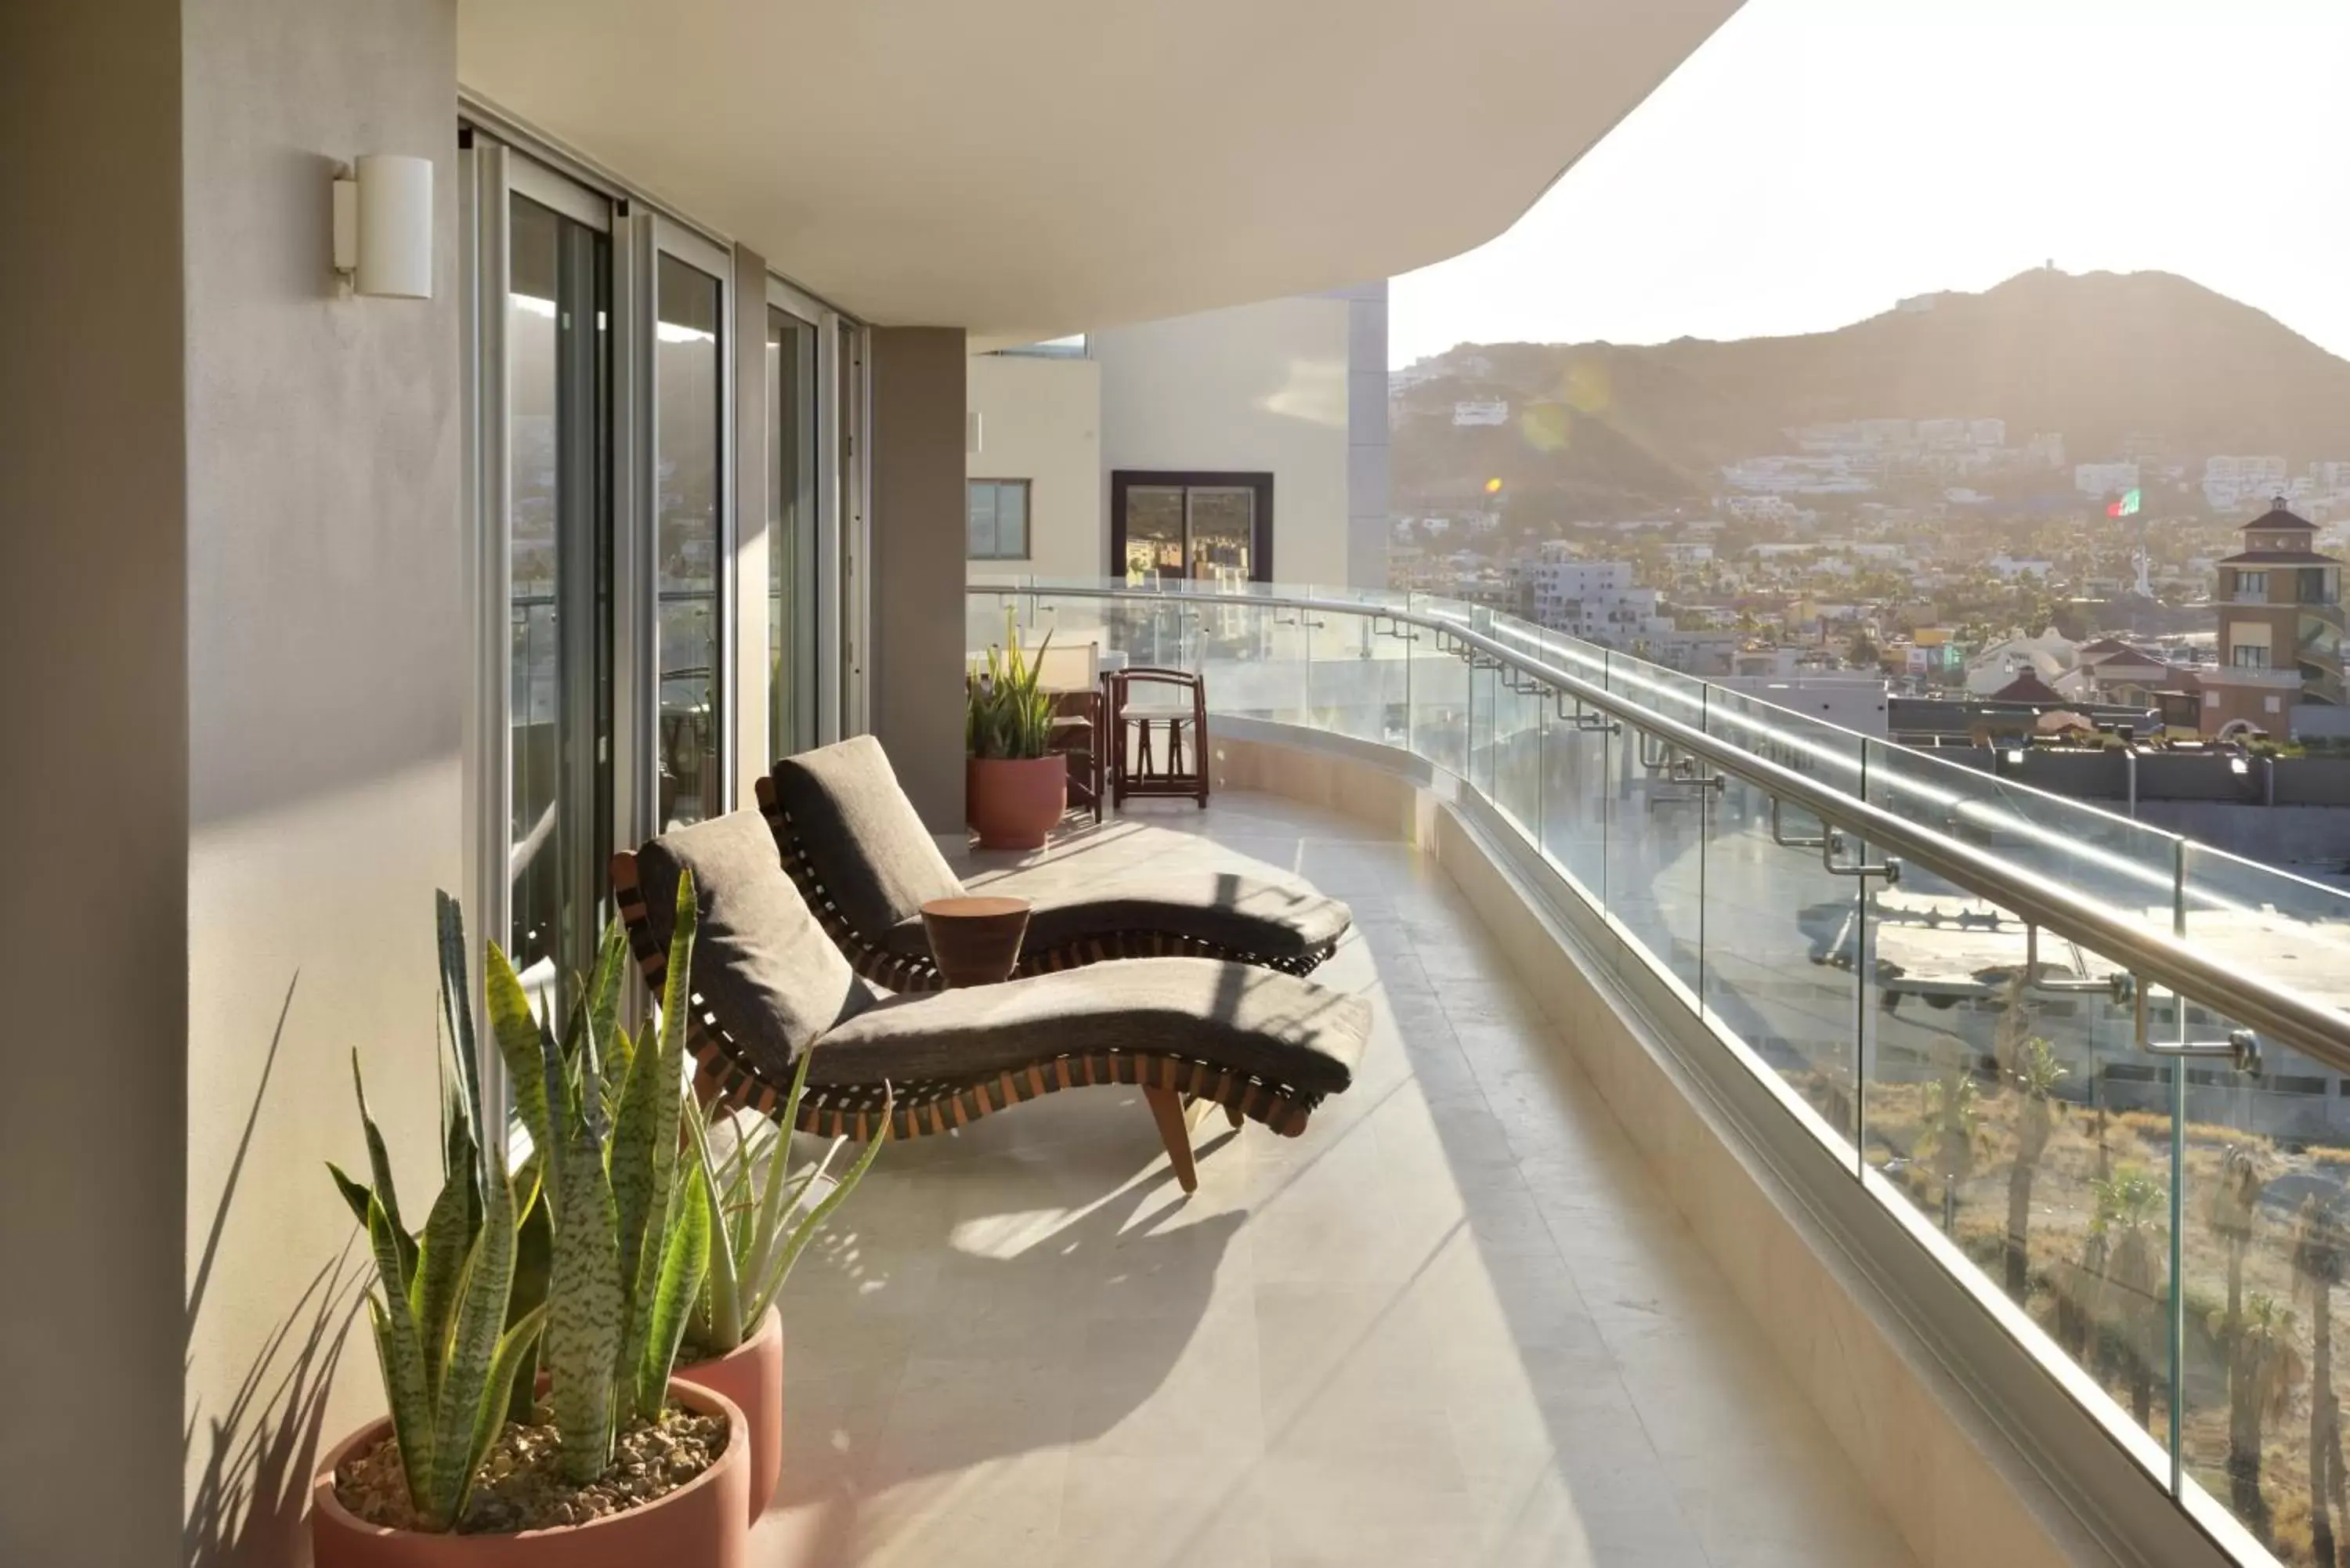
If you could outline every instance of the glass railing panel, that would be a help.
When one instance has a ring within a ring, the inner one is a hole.
[[[1470,673],[1465,655],[1435,628],[1420,627],[1410,647],[1409,689],[1411,751],[1436,765],[1462,777],[1467,777]],[[1445,618],[1459,607],[1420,594],[1413,597],[1413,607],[1422,617]]]
[[[1607,845],[1608,911],[1660,968],[1696,993],[1702,986],[1705,843],[1714,792],[1704,783],[1709,772],[1691,755],[1629,722],[1610,750],[1612,805]],[[1617,652],[1606,656],[1606,689],[1650,712],[1700,730],[1704,725],[1707,690],[1703,683]]]
[[[1404,748],[1409,745],[1404,725],[1408,666],[1395,624],[1371,612],[1308,611],[1307,639],[1308,722],[1314,728],[1356,739]]]
[[[2220,1511],[2288,1565],[2331,1564],[2345,1530],[2340,1477],[2340,1374],[2334,1362],[2350,1309],[2350,1106],[2342,1072],[2255,1034],[2189,1002],[2183,1033],[2168,992],[2151,991],[2151,1037],[2198,1051],[2183,1059],[2185,1199],[2181,1231],[2182,1464],[2189,1509]],[[2332,888],[2192,843],[2187,846],[2183,930],[2191,947],[2336,1008],[2350,1001],[2350,898]],[[2254,1046],[2251,1056],[2233,1054],[2239,1042]]]
[[[2177,836],[2120,815],[2021,784],[2001,775],[1881,741],[1868,740],[1863,751],[1868,799],[1904,818],[2020,864],[2080,894],[2127,912],[2156,931],[2172,930],[2180,841]],[[2120,782],[2128,761],[2117,749],[2042,755],[2038,762],[2106,772]],[[1992,753],[1993,770],[2013,765],[2022,753],[2005,751]]]
[[[2173,1084],[2168,1064],[2136,1051],[2132,1011],[2114,980],[2120,965],[1926,870],[1903,861],[1898,880],[1864,877],[1861,1137],[1866,1183],[1884,1201],[1907,1207],[1949,1245],[1946,1261],[1982,1293],[2002,1295],[2023,1314],[2017,1329],[2041,1355],[2073,1363],[2097,1414],[2150,1472],[2168,1479],[2175,1359],[2168,1306],[2174,1267]],[[1916,808],[1918,774],[1890,765],[1869,741],[1870,802],[1894,810]],[[2152,848],[2123,837],[2083,847],[2086,873],[2132,885],[2107,859]],[[1849,836],[1838,859],[1848,866],[1884,864],[1883,848]],[[2065,857],[2043,846],[2035,866],[2064,867]]]
[[[2182,919],[2197,947],[2224,958],[2229,967],[2341,1010],[2350,1011],[2350,893],[2318,876],[2342,877],[2339,857],[2309,862],[2310,876],[2294,875],[2191,840],[2182,846],[2183,881]],[[2255,781],[2263,760],[2246,759]],[[2293,807],[2272,808],[2279,819],[2292,815]],[[2279,835],[2281,849],[2290,845],[2290,829]],[[2284,1072],[2302,1072],[2303,1066],[2287,1065]]]
[[[2340,1386],[2335,1352],[2350,1324],[2350,1202],[2344,1192],[2350,1147],[2343,1127],[2339,1076],[2288,1054],[2264,1050],[2255,1071],[2241,1071],[2227,1056],[2196,1055],[2177,1061],[2185,1076],[2184,1192],[2180,1230],[2181,1498],[2192,1513],[2221,1516],[2293,1568],[2333,1568],[2343,1531],[2341,1473]],[[2224,1044],[2232,1023],[2190,1004],[2185,1038],[2191,1044]],[[2158,992],[2153,1034],[2174,1042],[2179,1035],[2168,993]]]
[[[1708,1015],[1743,1042],[1799,1102],[1814,1111],[1849,1164],[1857,1142],[1863,914],[1856,880],[1832,873],[1824,860],[1823,825],[1801,807],[1783,807],[1775,818],[1768,792],[1731,775],[1711,803],[1704,846],[1704,956],[1701,1000]],[[1833,759],[1856,772],[1859,736],[1717,687],[1707,693],[1705,731],[1760,759],[1818,779]]]
[[[1543,779],[1542,734],[1544,712],[1551,706],[1550,689],[1530,675],[1512,668],[1491,671],[1491,800],[1533,842],[1539,842],[1543,820],[1541,795]],[[1501,645],[1530,658],[1539,655],[1531,629],[1507,617],[1494,617],[1489,633]]]
[[[1551,700],[1540,715],[1539,745],[1542,759],[1540,843],[1547,857],[1571,877],[1597,909],[1607,910],[1607,836],[1612,805],[1613,749],[1621,738],[1603,713],[1568,695]],[[1544,635],[1544,661],[1575,673],[1586,673],[1564,656],[1555,639]],[[1604,686],[1604,668],[1595,672]]]

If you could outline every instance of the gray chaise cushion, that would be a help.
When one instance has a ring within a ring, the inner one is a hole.
[[[992,985],[884,999],[820,1038],[808,1072],[810,1084],[865,1085],[879,1081],[982,1077],[1049,1060],[1055,1055],[1108,1050],[1159,1053],[1204,1061],[1320,1097],[1347,1088],[1369,1029],[1370,1012],[1363,1001],[1280,972],[1205,959],[1152,958],[1091,966]]]
[[[1029,898],[1034,909],[1023,950],[1036,953],[1059,949],[1084,939],[1133,931],[1170,933],[1262,960],[1292,960],[1323,950],[1344,934],[1352,919],[1345,903],[1301,887],[1206,869],[1128,877],[1088,884],[1077,877],[1083,857],[1073,857],[1069,864],[1050,863],[991,879],[978,891]],[[891,929],[888,944],[894,953],[927,955],[927,940],[919,913]]]
[[[638,867],[652,932],[665,947],[671,937],[680,873],[692,871],[700,918],[692,964],[692,984],[723,1030],[769,1068],[787,1068],[792,1056],[827,1031],[872,1007],[878,995],[858,977],[816,921],[782,867],[771,831],[757,810],[741,810],[657,837],[639,851]]]
[[[875,943],[901,920],[918,918],[922,902],[961,895],[963,888],[897,781],[893,770],[878,740],[862,735],[781,760],[774,767],[772,780],[779,805],[790,816],[792,832],[827,891],[858,933]]]

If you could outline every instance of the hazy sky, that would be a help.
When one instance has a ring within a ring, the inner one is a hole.
[[[1465,340],[1655,342],[1680,336],[1730,337],[1828,329],[1883,311],[1899,296],[1944,288],[1979,290],[2052,258],[2065,271],[2166,269],[2262,308],[2335,353],[2350,358],[2350,0],[1752,0],[1503,236],[1470,254],[1393,282],[1389,357],[1396,367]]]

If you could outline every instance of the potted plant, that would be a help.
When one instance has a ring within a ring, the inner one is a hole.
[[[749,1427],[751,1448],[750,1518],[763,1517],[775,1494],[781,1471],[784,1334],[777,1296],[795,1262],[864,1177],[889,1135],[892,1101],[884,1100],[879,1131],[852,1165],[825,1190],[827,1168],[847,1139],[836,1138],[821,1158],[795,1173],[789,1168],[791,1136],[813,1052],[802,1052],[788,1096],[775,1120],[725,1112],[732,1144],[722,1155],[714,1151],[709,1129],[699,1116],[687,1116],[710,1211],[711,1259],[699,1308],[688,1325],[676,1377],[723,1395],[742,1408]]]
[[[967,817],[983,848],[1035,849],[1066,809],[1067,759],[1049,750],[1054,700],[1038,688],[1038,665],[1050,642],[1049,633],[1033,660],[1024,651],[1013,613],[1007,609],[1005,644],[989,649],[983,662],[976,660],[967,677]]]
[[[334,1172],[338,1188],[365,1221],[379,1275],[368,1303],[390,1412],[330,1452],[314,1485],[310,1538],[318,1568],[436,1568],[441,1565],[598,1568],[665,1560],[739,1568],[748,1554],[749,1440],[743,1413],[720,1394],[671,1380],[672,1362],[709,1262],[710,1209],[700,1164],[681,1160],[685,998],[696,912],[690,877],[682,879],[663,1022],[633,1039],[612,1020],[609,984],[580,995],[560,1044],[536,1017],[505,955],[490,948],[487,1005],[530,1153],[515,1171],[483,1147],[483,1105],[464,981],[463,924],[443,898],[442,1000],[457,1084],[444,1097],[443,1184],[419,1234],[404,1230],[382,1140],[360,1096],[371,1182]],[[543,1204],[548,1220],[546,1296],[516,1312],[515,1287],[528,1217]],[[526,1358],[536,1347],[543,1371],[523,1386],[545,1396],[521,1422],[509,1419]]]

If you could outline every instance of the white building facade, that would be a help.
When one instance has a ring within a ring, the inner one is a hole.
[[[1003,576],[1386,586],[1389,511],[1385,281],[1323,295],[1293,297],[1097,332],[1082,343],[972,356],[969,363],[969,577],[974,581]]]

